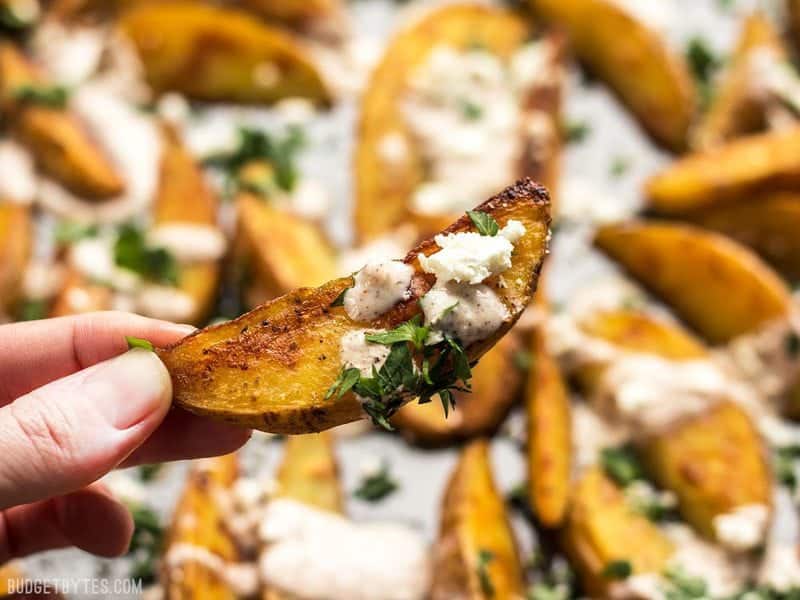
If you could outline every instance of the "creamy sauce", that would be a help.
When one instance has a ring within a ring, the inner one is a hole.
[[[31,155],[19,144],[9,139],[0,140],[0,201],[11,201],[22,204],[31,204],[36,197],[38,184]]]
[[[419,302],[425,316],[425,323],[433,326],[433,333],[447,334],[457,339],[465,346],[487,338],[498,330],[503,323],[510,318],[509,310],[491,288],[482,284],[474,285],[450,283],[442,285],[437,284]],[[429,336],[429,343],[441,340],[441,335]]]
[[[344,308],[348,316],[355,321],[370,321],[385,313],[398,303],[411,297],[409,289],[414,272],[412,267],[402,262],[391,260],[380,262],[368,263],[354,277],[354,286],[345,293],[344,300]]]
[[[230,563],[208,549],[200,546],[180,542],[171,545],[164,557],[165,566],[176,576],[180,572],[180,568],[187,564],[197,564],[208,570],[226,584],[234,594],[245,596],[252,596],[259,590],[259,572],[253,565],[242,563]]]
[[[52,18],[37,27],[33,41],[33,48],[35,56],[52,78],[65,85],[74,86],[86,81],[99,69],[106,40],[105,31],[95,27],[66,27]]]
[[[179,262],[186,263],[213,261],[218,260],[224,256],[227,243],[225,237],[217,227],[190,223],[176,223],[161,224],[148,231],[148,244],[154,247],[162,247],[168,250]]]
[[[752,549],[760,545],[765,536],[769,522],[771,512],[769,507],[761,504],[751,504],[738,507],[729,513],[718,515],[712,521],[715,534],[719,542],[724,546],[735,551],[743,551]]]
[[[419,534],[406,526],[374,523],[358,524],[338,515],[318,510],[292,500],[276,499],[268,505],[258,532],[266,546],[258,562],[262,578],[268,584],[303,599],[350,600],[413,600],[425,598],[429,579],[429,559],[427,546]]]
[[[174,287],[151,284],[145,284],[137,293],[135,303],[136,312],[155,318],[171,321],[182,321],[189,320],[197,310],[197,304],[194,298],[188,294]]]
[[[24,274],[22,288],[24,297],[33,300],[44,300],[54,297],[58,292],[63,284],[64,276],[64,268],[60,265],[42,261],[33,261],[28,264]]]
[[[340,344],[340,359],[342,364],[348,367],[357,368],[364,377],[371,377],[373,368],[379,370],[384,363],[390,351],[390,346],[366,341],[365,333],[376,333],[376,330],[358,330],[349,332],[342,336]]]

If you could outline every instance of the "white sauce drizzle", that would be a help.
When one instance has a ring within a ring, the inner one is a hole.
[[[410,297],[409,287],[415,270],[410,266],[400,261],[384,261],[380,262],[369,263],[360,270],[354,277],[354,286],[345,293],[344,300],[344,308],[348,316],[355,321],[370,321],[385,313],[398,303]]]
[[[155,247],[162,247],[168,250],[179,262],[186,263],[213,261],[219,260],[224,255],[227,243],[225,237],[216,226],[188,223],[171,222],[158,225],[149,231],[147,236],[149,245]]]
[[[349,368],[357,368],[364,377],[371,377],[373,368],[380,370],[390,352],[390,346],[366,341],[365,334],[381,332],[378,330],[358,330],[347,332],[342,336],[340,344],[340,359],[342,364]]]

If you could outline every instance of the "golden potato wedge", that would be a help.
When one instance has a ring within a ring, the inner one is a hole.
[[[284,456],[277,473],[278,489],[278,496],[292,499],[315,507],[319,509],[339,513],[344,513],[344,500],[339,477],[338,466],[334,452],[334,438],[328,431],[315,434],[288,436],[284,448]]]
[[[604,226],[596,233],[595,244],[674,309],[685,321],[712,343],[723,343],[739,335],[750,332],[771,320],[785,316],[789,310],[790,294],[786,285],[773,270],[748,249],[721,235],[687,225],[656,222],[633,221],[625,224]]]
[[[340,13],[343,9],[340,0],[236,0],[239,5],[261,16],[294,25],[301,25],[306,22],[314,20],[324,19]]]
[[[200,100],[269,103],[288,97],[303,97],[323,105],[330,101],[330,93],[319,71],[310,59],[307,50],[289,34],[238,11],[191,2],[177,1],[139,5],[126,12],[119,21],[120,28],[133,42],[143,63],[147,80],[156,92],[175,91]]]
[[[668,149],[679,151],[686,147],[689,128],[695,112],[695,88],[688,67],[680,54],[671,51],[662,35],[635,18],[611,0],[528,0],[535,14],[567,33],[572,48],[577,57],[611,87],[655,140]]]
[[[763,103],[756,98],[752,92],[754,72],[753,58],[756,52],[768,52],[778,60],[785,60],[788,54],[784,46],[780,34],[764,14],[758,12],[751,15],[746,19],[736,48],[718,85],[711,105],[693,131],[692,146],[699,150],[708,149],[744,134],[752,133],[764,128],[765,124]]]
[[[425,404],[410,403],[402,407],[390,421],[410,442],[430,446],[446,444],[490,434],[498,428],[507,415],[517,397],[522,379],[521,374],[514,364],[514,356],[521,345],[514,332],[510,332],[485,354],[473,371],[472,393],[455,392],[456,406],[446,418],[438,401]]]
[[[571,484],[572,450],[572,432],[570,398],[558,364],[546,348],[543,330],[534,331],[531,350],[533,358],[528,377],[525,395],[528,424],[527,437],[527,455],[528,495],[531,505],[541,524],[546,527],[559,527],[566,516]]]
[[[652,476],[661,486],[674,492],[678,496],[681,513],[701,534],[713,539],[715,535],[712,522],[715,516],[730,512],[738,507],[756,504],[771,507],[772,479],[761,439],[749,416],[733,402],[722,402],[707,413],[688,418],[666,431],[646,439],[640,444],[639,453]]]
[[[237,200],[238,224],[238,253],[240,262],[244,263],[245,281],[249,289],[246,294],[248,304],[253,305],[275,298],[299,287],[318,286],[334,277],[338,272],[334,250],[318,227],[298,217],[271,206],[268,201],[250,194],[241,194]]]
[[[101,200],[120,194],[124,189],[124,184],[115,167],[78,117],[66,109],[18,101],[16,95],[20,89],[29,86],[49,85],[46,79],[10,42],[0,44],[0,102],[16,136],[29,148],[40,168],[73,192],[89,200]]]
[[[10,562],[0,567],[0,597],[4,598],[12,594],[19,584],[25,580],[25,577],[20,565],[15,562]]]
[[[411,286],[411,296],[374,321],[357,323],[349,319],[342,308],[330,306],[352,283],[351,277],[331,281],[316,289],[300,289],[266,304],[235,320],[202,330],[158,353],[171,372],[175,403],[193,412],[276,433],[310,433],[363,418],[362,407],[351,391],[336,399],[325,399],[326,393],[342,371],[338,358],[340,339],[345,333],[371,327],[393,328],[420,313],[418,299],[432,287],[434,277],[422,273],[417,256],[435,253],[440,249],[433,240],[426,240],[404,258],[417,272]],[[474,363],[509,330],[533,295],[539,270],[547,250],[549,226],[549,204],[546,190],[529,180],[523,180],[478,207],[502,225],[512,218],[521,222],[527,231],[516,243],[511,267],[503,274],[505,287],[489,279],[486,285],[494,285],[499,296],[508,307],[512,316],[490,339],[477,342],[466,348],[467,357]],[[476,230],[471,220],[466,215],[445,231],[451,233]]]
[[[629,506],[621,490],[604,475],[600,469],[595,468],[585,472],[573,490],[571,504],[562,533],[564,546],[571,563],[578,573],[586,593],[593,597],[607,597],[608,589],[613,582],[604,575],[604,571],[611,561],[627,561],[631,565],[633,573],[661,573],[674,551],[672,543],[652,522]]]
[[[797,234],[800,229],[800,193],[775,193],[761,197],[749,198],[692,212],[682,217],[705,228],[722,233],[753,249],[788,280],[800,280],[800,238]]]
[[[23,276],[29,260],[32,248],[32,227],[29,207],[0,201],[0,315],[10,316],[15,311],[21,295],[21,287]]]
[[[697,209],[739,200],[771,192],[797,190],[800,186],[800,157],[796,151],[800,143],[800,126],[787,129],[739,138],[721,146],[688,155],[678,160],[648,180],[645,192],[650,208],[657,213],[667,215],[681,215]]]
[[[414,190],[422,180],[424,168],[420,154],[402,112],[402,101],[409,77],[428,57],[435,47],[443,45],[461,49],[477,45],[487,48],[494,54],[507,60],[529,38],[530,30],[520,17],[495,7],[456,2],[431,11],[395,36],[367,84],[361,102],[361,111],[354,160],[354,169],[356,201],[354,218],[356,234],[362,242],[380,236],[410,218],[408,203]],[[407,149],[402,160],[387,160],[381,148],[388,139]],[[419,219],[419,225],[424,232],[437,231],[453,220],[450,214],[442,219]]]
[[[217,573],[205,566],[199,561],[177,561],[173,565],[169,559],[170,550],[180,545],[187,544],[205,550],[227,562],[235,562],[239,559],[237,547],[222,522],[223,514],[216,500],[218,491],[231,487],[238,475],[238,461],[235,453],[199,462],[191,472],[175,511],[167,540],[163,578],[164,595],[167,600],[213,600],[236,600],[237,596]]]
[[[506,513],[504,501],[494,482],[486,440],[477,440],[465,447],[448,484],[443,501],[439,535],[435,550],[430,596],[431,600],[509,598],[522,597],[524,588],[523,577],[518,550]]]

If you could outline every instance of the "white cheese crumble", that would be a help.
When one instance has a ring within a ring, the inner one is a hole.
[[[509,310],[498,296],[488,287],[482,284],[476,285],[449,283],[442,286],[438,284],[419,300],[427,324],[433,325],[433,331],[429,334],[428,343],[440,341],[442,332],[457,339],[465,346],[487,338],[498,330],[503,323],[510,318]]]
[[[712,523],[717,540],[725,547],[735,551],[745,551],[757,547],[764,539],[769,522],[770,514],[770,507],[760,504],[751,504],[738,507],[727,513],[715,516]]]
[[[402,262],[389,260],[380,262],[369,263],[360,270],[354,277],[354,286],[345,293],[344,300],[344,308],[348,316],[355,321],[370,321],[385,313],[399,302],[410,297],[409,287],[414,273],[414,268]]]
[[[348,332],[343,335],[340,342],[340,362],[349,368],[357,368],[364,377],[371,377],[373,368],[380,369],[390,352],[390,346],[382,344],[367,342],[364,334],[378,332],[373,330],[358,330]]]
[[[258,532],[266,546],[259,561],[262,579],[269,585],[300,598],[325,598],[329,600],[422,600],[426,595],[429,578],[429,559],[427,546],[419,534],[406,526],[376,523],[358,524],[336,514],[316,509],[289,499],[275,499],[267,507]]]
[[[434,239],[441,250],[429,256],[419,255],[419,262],[425,272],[436,275],[438,283],[451,282],[477,284],[492,276],[500,274],[510,268],[514,244],[525,232],[525,227],[518,221],[512,220],[495,236],[487,236],[474,232],[462,232],[454,234],[438,234]]]
[[[38,184],[31,155],[19,144],[11,140],[1,140],[0,145],[0,198],[6,201],[11,201],[22,204],[31,204],[36,197]]]
[[[172,222],[158,225],[149,231],[147,235],[148,246],[166,248],[180,263],[187,263],[215,261],[223,257],[226,249],[226,239],[220,230],[214,226],[201,224]]]

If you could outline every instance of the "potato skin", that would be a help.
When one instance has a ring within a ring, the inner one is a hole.
[[[229,488],[238,476],[238,461],[235,453],[198,462],[190,473],[174,514],[166,545],[166,553],[175,544],[188,544],[206,549],[228,562],[236,562],[239,557],[234,541],[226,531],[222,521],[223,515],[216,499],[216,490]],[[175,569],[166,568],[162,571],[165,600],[236,600],[237,596],[229,589],[228,585],[215,574],[197,562],[187,561]]]
[[[743,137],[717,147],[687,155],[673,163],[646,181],[645,192],[649,206],[655,213],[672,216],[684,215],[694,210],[740,200],[767,193],[797,189],[800,184],[800,157],[796,152],[800,139],[800,126],[787,129]]]
[[[514,365],[514,355],[521,346],[515,331],[511,331],[483,356],[478,364],[473,370],[472,393],[456,392],[456,408],[445,418],[440,403],[434,401],[427,404],[410,403],[401,408],[390,421],[408,441],[424,446],[439,446],[493,433],[500,425],[517,399],[522,377],[519,371]]]
[[[15,91],[22,86],[47,84],[46,80],[30,62],[10,43],[1,43],[0,48],[0,100],[4,114],[11,124],[13,132],[31,151],[39,167],[74,193],[88,200],[99,201],[120,194],[124,189],[124,183],[108,158],[89,133],[81,120],[67,109],[20,103],[14,99]]]
[[[674,492],[678,497],[682,514],[699,532],[710,538],[714,539],[713,518],[741,506],[752,504],[771,506],[772,480],[760,437],[748,415],[733,402],[722,402],[704,414],[681,421],[667,431],[644,440],[640,446],[640,453],[649,471],[660,485]]]
[[[158,352],[171,373],[175,403],[192,412],[275,433],[311,433],[362,418],[361,406],[351,392],[336,400],[323,398],[341,370],[338,359],[340,338],[347,332],[367,327],[393,327],[420,313],[418,300],[433,285],[433,278],[421,272],[417,258],[420,253],[428,255],[438,250],[434,240],[426,240],[404,259],[417,270],[411,285],[411,297],[371,323],[356,323],[350,320],[342,308],[329,306],[352,283],[349,277],[331,281],[316,289],[300,289],[268,303],[233,321],[204,329]],[[475,343],[466,349],[471,360],[476,360],[507,332],[531,298],[546,250],[549,227],[549,203],[546,190],[529,180],[523,180],[477,208],[490,214],[502,225],[512,218],[522,222],[527,231],[516,245],[511,267],[504,275],[506,288],[488,281],[512,309],[513,318],[490,339]],[[465,215],[445,232],[474,230],[474,225]]]
[[[510,12],[478,4],[454,3],[433,10],[397,34],[390,43],[382,59],[373,72],[363,94],[354,160],[354,179],[356,188],[355,221],[356,234],[362,242],[380,236],[410,218],[408,201],[423,176],[423,165],[402,113],[400,102],[409,77],[427,58],[431,50],[439,44],[461,49],[478,43],[502,58],[509,58],[525,41],[530,33],[525,21]],[[386,135],[396,136],[403,141],[408,151],[405,160],[388,162],[381,158],[380,145]],[[427,218],[420,221],[427,232],[439,230],[454,219],[450,216],[431,222]]]
[[[712,343],[723,343],[739,335],[753,331],[767,322],[787,315],[790,303],[789,289],[779,276],[748,249],[723,236],[688,225],[638,221],[601,227],[595,238],[595,244],[668,304],[689,324]]]
[[[430,600],[455,600],[524,597],[523,576],[517,547],[507,516],[504,501],[494,483],[486,440],[475,440],[465,447],[447,486],[443,501],[439,536],[435,549],[433,575],[430,592]],[[481,551],[491,552],[494,558],[485,566],[488,577],[494,589],[494,596],[484,593],[478,573],[478,559]]]
[[[527,441],[528,494],[534,511],[542,525],[546,527],[559,527],[565,518],[570,494],[572,458],[572,430],[570,397],[558,364],[547,350],[543,332],[539,330],[533,334],[532,345],[533,360],[529,373],[525,395],[528,424]]]
[[[289,34],[238,11],[185,1],[137,5],[125,13],[119,21],[120,28],[133,42],[143,63],[147,80],[156,93],[176,91],[197,99],[213,101],[230,101],[248,103],[271,103],[286,97],[303,97],[319,104],[330,102],[330,93],[317,68],[311,61],[306,49]]]
[[[4,314],[10,316],[16,310],[20,295],[22,281],[30,256],[32,248],[32,228],[30,210],[27,206],[4,202],[0,198],[0,315]]]
[[[536,15],[567,34],[572,49],[576,56],[611,87],[638,119],[655,141],[673,151],[680,151],[686,147],[689,128],[695,112],[695,89],[689,70],[681,55],[671,52],[662,36],[608,0],[529,0],[529,4]]]
[[[565,550],[587,593],[594,597],[607,597],[610,580],[603,576],[603,571],[610,561],[623,560],[630,562],[634,573],[662,572],[674,550],[672,544],[654,524],[630,507],[620,489],[605,476],[599,468],[593,468],[583,474],[573,491],[571,506],[561,535]]]

